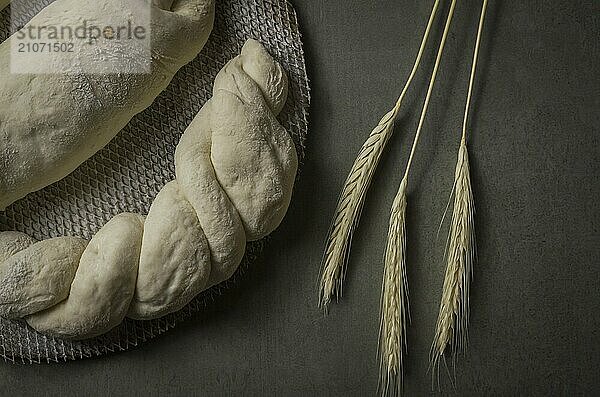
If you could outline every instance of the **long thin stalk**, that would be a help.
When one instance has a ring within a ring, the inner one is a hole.
[[[486,13],[488,2],[488,0],[483,0],[482,10],[481,11],[478,28],[476,42],[473,57],[467,97],[464,114],[463,124],[462,131],[462,141],[466,141],[468,122],[472,97],[474,82],[476,73],[477,63],[479,57],[479,53],[482,34]]]
[[[405,220],[406,216],[408,175],[422,129],[444,49],[456,6],[456,0],[452,0],[430,80],[428,89],[405,173],[392,206],[388,234],[388,238],[384,263],[384,273],[382,285],[379,348],[380,371],[379,390],[383,396],[401,394],[403,389],[403,372],[404,361],[403,352],[407,345],[406,332],[409,319],[409,307],[408,284],[406,273],[406,227]]]
[[[429,19],[415,62],[404,87],[395,105],[381,120],[362,147],[346,180],[336,208],[334,218],[328,234],[320,277],[319,294],[319,306],[326,310],[332,299],[341,296],[353,232],[359,220],[365,200],[366,192],[369,187],[383,151],[393,132],[394,123],[409,88],[419,67],[440,2],[440,0],[435,0]]]
[[[456,0],[453,0],[450,7],[443,34],[437,55],[433,71],[431,77],[426,97],[419,121],[416,133],[409,158],[404,176],[404,179],[407,179],[409,174],[415,153],[421,134],[431,97],[432,92],[434,87],[441,59],[451,24],[456,4]]]
[[[466,349],[468,337],[469,307],[469,297],[473,266],[475,258],[475,239],[474,216],[475,209],[471,183],[469,161],[466,141],[469,112],[470,108],[482,33],[488,1],[483,0],[472,64],[470,79],[464,115],[461,140],[455,174],[453,191],[454,203],[452,218],[448,240],[446,262],[447,260],[443,289],[435,335],[430,354],[430,364],[434,371],[432,376],[439,375],[439,364],[451,343],[454,350],[453,360],[458,352],[462,352]]]

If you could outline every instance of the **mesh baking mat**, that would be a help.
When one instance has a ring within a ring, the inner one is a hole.
[[[257,38],[285,68],[290,79],[290,93],[286,106],[279,117],[280,122],[293,136],[300,158],[304,158],[304,144],[308,129],[307,122],[310,94],[298,21],[292,5],[285,0],[216,0],[216,15],[215,26],[207,45],[196,59],[179,71],[170,85],[147,110],[135,117],[111,143],[66,178],[17,202],[0,215],[0,231],[15,230],[26,233],[39,240],[60,236],[80,236],[88,239],[116,214],[123,212],[147,213],[154,198],[163,185],[174,178],[174,152],[181,135],[206,101],[210,98],[214,78],[227,61],[238,55],[247,38]],[[45,336],[36,332],[21,321],[11,321],[0,318],[0,354],[7,362],[28,364],[77,360],[129,349],[164,333],[210,304],[214,297],[230,287],[251,264],[265,244],[265,240],[248,244],[246,255],[240,268],[232,279],[201,294],[181,311],[153,321],[136,321],[128,319],[108,334],[78,343]],[[17,5],[27,21],[53,0],[20,0]],[[10,12],[8,8],[0,13],[0,42],[10,36]]]

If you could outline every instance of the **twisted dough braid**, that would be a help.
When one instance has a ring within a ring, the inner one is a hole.
[[[275,62],[258,42],[250,39],[244,46],[240,55],[229,62],[217,75],[212,97],[204,106],[184,134],[176,150],[176,180],[166,184],[156,197],[146,218],[136,214],[125,213],[115,216],[89,242],[75,237],[63,237],[37,242],[23,233],[11,232],[0,233],[0,315],[12,319],[24,318],[36,331],[63,338],[83,339],[101,335],[121,323],[125,316],[143,320],[155,319],[181,309],[199,293],[231,277],[241,262],[247,241],[257,240],[272,232],[281,222],[289,205],[298,164],[298,160],[292,139],[276,118],[287,98],[287,78],[279,64]]]

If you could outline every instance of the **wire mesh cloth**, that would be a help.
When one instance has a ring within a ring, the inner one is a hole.
[[[239,53],[247,38],[257,38],[285,68],[290,78],[290,93],[286,106],[279,117],[280,122],[293,136],[300,158],[304,158],[304,144],[308,130],[307,122],[310,94],[298,21],[292,5],[285,0],[216,0],[216,15],[215,26],[209,41],[199,56],[179,72],[165,92],[160,95],[150,108],[135,117],[111,143],[66,178],[17,202],[0,215],[0,231],[15,230],[26,233],[38,240],[60,236],[80,236],[88,239],[116,214],[123,212],[147,213],[154,198],[161,188],[175,176],[174,161],[175,148],[182,134],[205,102],[210,98],[214,78],[225,63]],[[265,240],[248,244],[246,255],[238,272],[232,279],[201,294],[181,311],[153,321],[136,321],[128,319],[109,333],[98,338],[77,342],[48,337],[36,332],[21,321],[11,321],[0,318],[0,355],[8,362],[26,364],[77,360],[129,349],[170,330],[178,323],[204,308],[218,294],[231,285],[259,254]],[[17,26],[29,20],[53,0],[19,0],[13,7],[24,20],[13,22]],[[10,7],[0,13],[0,42],[10,37],[11,22]]]

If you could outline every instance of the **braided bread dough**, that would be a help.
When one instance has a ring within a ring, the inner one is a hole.
[[[242,49],[241,54],[228,63],[216,77],[212,99],[207,102],[185,132],[176,150],[176,180],[165,185],[154,201],[146,218],[133,214],[121,214],[112,219],[87,244],[76,238],[52,239],[37,243],[21,233],[0,232],[0,315],[10,318],[25,318],[29,325],[42,333],[63,338],[84,339],[105,333],[120,323],[126,315],[135,319],[154,319],[181,309],[200,292],[231,277],[241,262],[247,242],[268,235],[279,225],[288,208],[298,165],[296,150],[292,139],[276,118],[287,98],[287,78],[281,67],[257,41],[249,40]]]
[[[77,72],[86,70],[111,54],[119,54],[119,61],[124,65],[137,65],[146,61],[135,52],[119,46],[126,41],[104,40],[95,45],[86,45],[79,48],[72,74],[10,74],[11,40],[16,40],[13,36],[0,45],[0,149],[0,211],[24,196],[62,179],[104,146],[138,113],[146,109],[167,86],[180,68],[196,57],[205,44],[213,27],[214,15],[214,0],[152,0],[151,27],[152,55],[149,73],[126,74],[122,73],[84,74]],[[93,1],[71,0],[57,0],[42,10],[24,28],[45,26],[78,27],[85,21],[124,21],[130,18],[135,22],[146,0],[103,0]],[[49,63],[59,61],[60,53],[44,54],[44,60]]]

